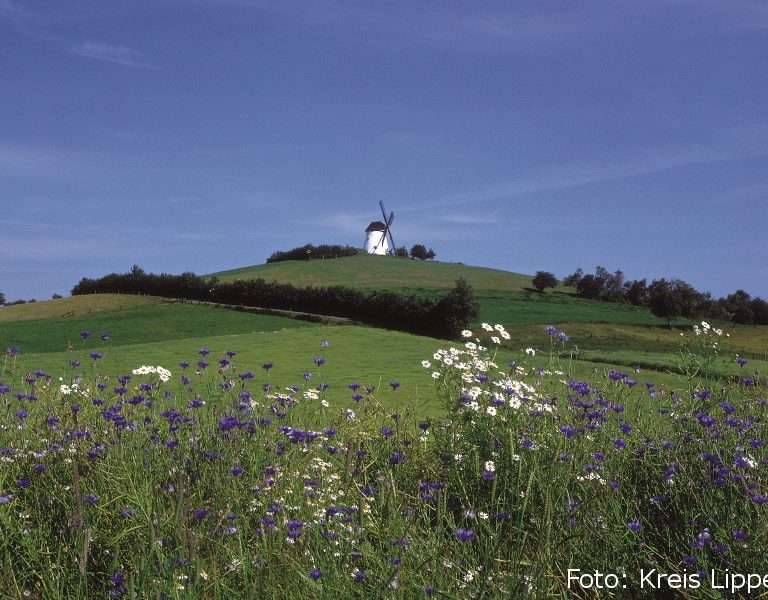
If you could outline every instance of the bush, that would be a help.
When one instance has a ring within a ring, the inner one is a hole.
[[[265,262],[270,263],[291,260],[306,260],[332,258],[337,258],[347,256],[355,256],[364,252],[364,250],[355,247],[338,245],[325,245],[314,246],[311,244],[307,244],[287,251],[275,251]]]
[[[553,288],[557,286],[558,282],[554,275],[550,272],[538,271],[537,272],[532,281],[532,283],[535,289],[540,292],[543,292],[545,288]]]
[[[424,245],[420,244],[416,244],[411,248],[410,253],[411,258],[422,260],[430,260],[435,258],[436,254],[430,247],[429,251]]]

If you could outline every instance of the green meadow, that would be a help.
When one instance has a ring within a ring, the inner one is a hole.
[[[0,347],[21,347],[20,368],[61,372],[72,357],[88,366],[93,352],[101,353],[98,369],[115,377],[141,364],[159,364],[172,369],[182,361],[196,362],[198,348],[209,348],[216,359],[229,349],[237,352],[241,368],[257,371],[266,361],[275,364],[270,374],[282,381],[296,381],[312,369],[304,357],[308,351],[322,354],[318,341],[327,338],[329,359],[322,369],[336,381],[358,382],[385,388],[391,380],[402,383],[397,398],[424,405],[427,412],[437,412],[428,374],[421,365],[442,344],[440,340],[361,326],[316,324],[290,318],[248,313],[210,305],[169,302],[156,298],[125,295],[98,294],[0,308]],[[480,318],[471,327],[477,331],[481,322],[505,324],[512,338],[499,349],[498,363],[504,366],[511,360],[519,360],[525,348],[534,348],[538,354],[533,360],[542,364],[552,353],[575,373],[588,374],[597,364],[602,370],[641,368],[640,378],[672,386],[680,364],[677,352],[681,332],[689,330],[690,324],[680,320],[671,330],[645,308],[578,299],[564,286],[541,293],[530,290],[531,276],[459,264],[405,260],[390,257],[362,256],[273,263],[210,274],[222,280],[257,277],[272,281],[311,286],[342,284],[370,290],[381,289],[433,296],[451,288],[459,276],[470,281],[480,307]],[[732,375],[733,355],[737,353],[751,360],[748,368],[765,371],[768,328],[723,326],[730,337],[723,339],[723,352],[714,367],[720,376]],[[542,329],[550,323],[569,333],[569,342],[553,348]],[[93,335],[85,342],[78,334],[87,330]],[[109,334],[108,341],[98,339],[102,331]]]
[[[0,399],[5,407],[0,430],[0,597],[68,598],[247,599],[599,597],[571,586],[570,569],[605,573],[620,566],[629,575],[650,567],[669,574],[687,568],[726,573],[764,572],[768,525],[768,449],[765,444],[768,421],[764,374],[768,327],[729,327],[695,336],[690,323],[668,329],[643,309],[581,301],[562,289],[540,294],[526,290],[527,276],[465,266],[362,258],[267,265],[270,276],[305,285],[315,269],[327,269],[315,282],[346,283],[436,295],[464,275],[476,288],[482,316],[467,338],[449,341],[351,324],[322,324],[204,304],[108,294],[75,297],[0,308]],[[688,597],[720,599],[761,590],[744,581],[727,594],[711,588]],[[636,578],[629,577],[622,598],[650,597]]]

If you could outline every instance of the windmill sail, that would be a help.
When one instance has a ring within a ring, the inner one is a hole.
[[[395,247],[391,232],[391,225],[394,218],[394,214],[391,210],[388,218],[382,201],[380,199],[379,203],[382,214],[384,220],[385,228],[384,232],[382,234],[382,243],[386,243],[387,236],[389,236],[390,247],[390,251],[394,253]]]

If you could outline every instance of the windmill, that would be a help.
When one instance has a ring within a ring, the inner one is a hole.
[[[384,255],[393,252],[395,247],[391,232],[391,227],[394,217],[394,213],[390,212],[388,217],[382,201],[380,199],[379,204],[383,219],[383,221],[375,221],[370,223],[366,230],[365,250],[370,254]]]

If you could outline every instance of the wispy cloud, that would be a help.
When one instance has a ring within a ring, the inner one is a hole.
[[[352,5],[342,0],[197,0],[203,4],[236,6],[251,9],[289,19],[319,31],[343,28],[348,34],[348,40],[367,45],[384,43],[391,49],[396,49],[404,43],[479,52],[512,47],[534,47],[538,45],[564,45],[575,35],[604,26],[599,11],[590,12],[591,18],[577,18],[568,11],[550,10],[544,14],[532,15],[507,3],[488,8],[478,6],[476,11],[458,10],[444,3],[356,3]],[[399,44],[392,44],[393,36],[398,38]]]
[[[130,172],[138,172],[147,165],[139,166],[134,160],[119,157],[87,148],[37,144],[9,143],[0,141],[0,178],[17,178],[47,181],[97,181],[125,175]]]
[[[85,57],[117,64],[130,67],[139,67],[146,68],[148,65],[141,60],[141,54],[127,47],[123,46],[89,41],[71,47],[69,52]]]
[[[754,143],[758,140],[734,139],[720,147],[697,145],[664,146],[640,150],[622,157],[588,162],[552,166],[524,179],[512,182],[507,182],[486,188],[467,191],[454,196],[422,204],[415,203],[403,210],[419,210],[427,208],[468,205],[480,202],[496,201],[521,197],[532,194],[575,188],[587,185],[647,175],[680,168],[753,158],[766,155],[764,148]]]
[[[0,16],[20,16],[26,13],[22,9],[9,0],[0,0]]]
[[[459,214],[449,214],[436,217],[436,220],[448,223],[463,225],[492,225],[500,223],[500,219],[493,216],[483,217],[475,215]],[[504,223],[508,224],[511,222],[505,219]]]
[[[317,218],[312,217],[304,219],[302,218],[296,220],[297,223],[304,225],[313,225],[318,226],[317,231],[329,230],[340,233],[350,235],[356,234],[361,235],[366,226],[378,216],[373,208],[369,213],[357,212],[358,213],[340,212]]]

